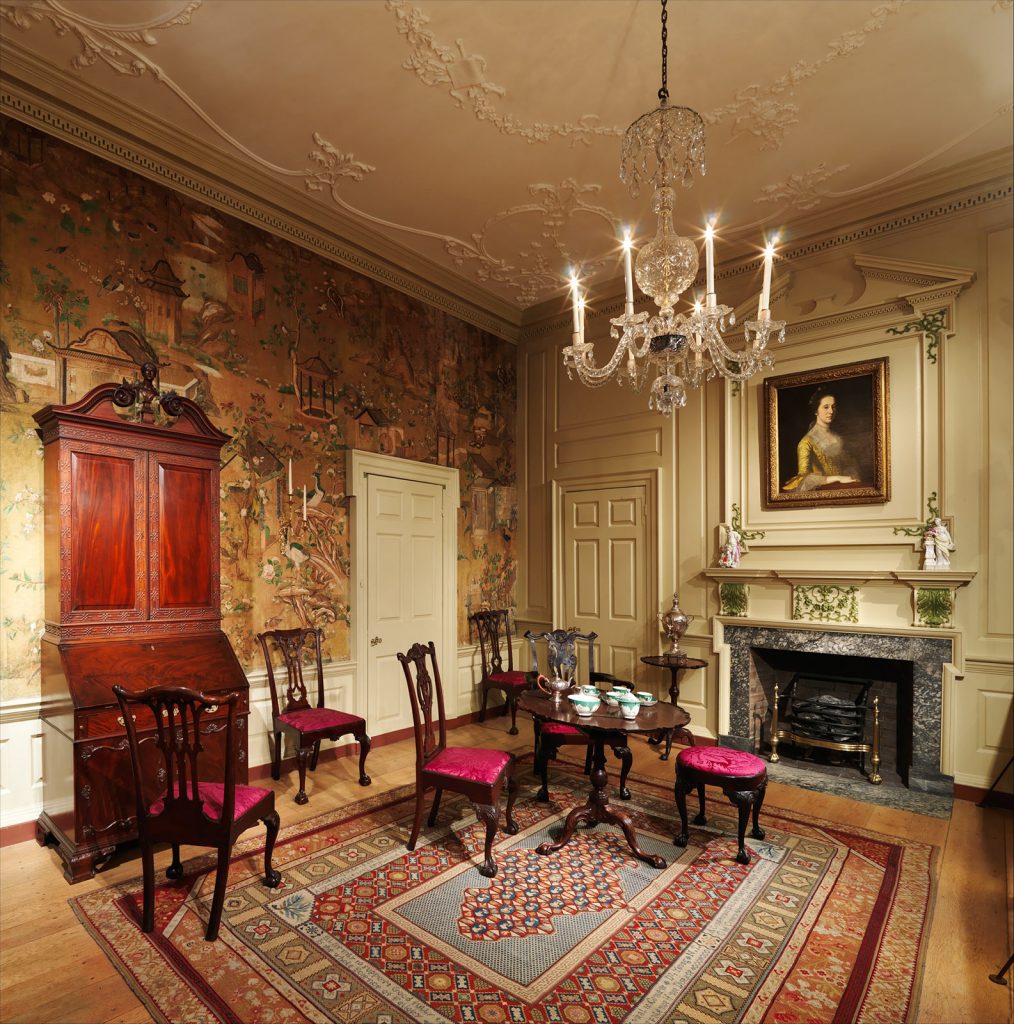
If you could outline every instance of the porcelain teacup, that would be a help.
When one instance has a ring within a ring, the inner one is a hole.
[[[633,693],[627,691],[624,696],[619,698],[618,702],[622,716],[626,719],[632,719],[636,717],[641,707],[641,703]]]
[[[645,691],[635,691],[635,697],[643,704],[652,704],[656,702],[656,697],[652,693]]]
[[[589,716],[599,709],[601,701],[597,694],[595,695],[578,692],[574,693],[568,694],[568,698],[577,714],[581,716]]]

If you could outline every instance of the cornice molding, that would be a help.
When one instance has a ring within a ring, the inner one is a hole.
[[[211,146],[183,136],[159,120],[125,103],[112,104],[109,97],[78,77],[53,68],[7,38],[0,39],[0,111],[111,162],[203,202],[415,298],[514,344],[520,334],[521,310],[312,197],[282,185],[265,172],[241,164]]]

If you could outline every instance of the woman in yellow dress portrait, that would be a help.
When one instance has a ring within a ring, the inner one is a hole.
[[[811,395],[809,405],[813,418],[810,428],[797,444],[797,473],[783,483],[782,490],[804,492],[836,484],[859,484],[860,473],[857,463],[840,435],[831,428],[837,414],[837,397],[832,390],[820,388]]]

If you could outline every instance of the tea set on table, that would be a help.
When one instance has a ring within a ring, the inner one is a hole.
[[[597,712],[603,702],[610,707],[618,707],[623,718],[631,720],[637,716],[642,706],[650,706],[656,704],[657,700],[653,694],[645,691],[632,691],[626,688],[616,687],[608,691],[601,690],[593,684],[574,686],[572,678],[561,677],[549,679],[541,674],[537,680],[538,687],[558,705],[566,697],[576,714],[582,717],[589,717]]]

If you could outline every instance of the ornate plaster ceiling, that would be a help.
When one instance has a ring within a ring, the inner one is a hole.
[[[168,139],[197,166],[229,169],[308,221],[340,226],[367,247],[391,246],[420,272],[521,318],[526,308],[563,295],[565,270],[573,263],[589,275],[617,276],[617,230],[626,223],[643,236],[654,231],[647,194],[633,200],[618,180],[620,140],[626,125],[657,104],[660,70],[659,5],[654,0],[134,0],[31,0],[0,3],[5,75],[28,65],[69,108],[102,98],[134,126],[137,137]],[[707,214],[719,214],[719,258],[778,229],[784,237],[814,211],[844,212],[873,194],[1012,145],[1012,0],[702,0],[674,3],[669,9],[669,85],[671,101],[700,110],[708,125],[708,174],[678,196],[679,229],[696,238]]]

